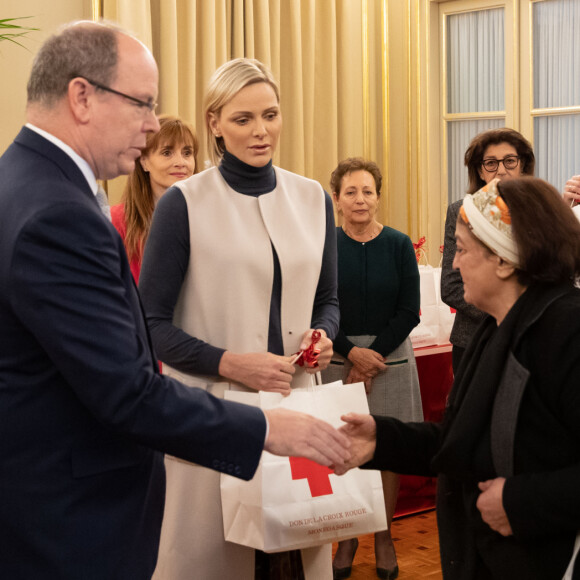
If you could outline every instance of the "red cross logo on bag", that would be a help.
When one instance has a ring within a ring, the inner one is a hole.
[[[307,479],[312,497],[316,497],[324,495],[331,495],[333,492],[329,476],[334,471],[309,459],[298,457],[289,457],[290,465],[293,480],[303,479]]]

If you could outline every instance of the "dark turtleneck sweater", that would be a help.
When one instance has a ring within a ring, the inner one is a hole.
[[[182,372],[193,374],[217,375],[223,349],[191,336],[173,325],[173,313],[189,263],[190,255],[189,221],[186,201],[180,189],[172,186],[160,200],[154,213],[153,222],[145,249],[139,284],[139,288],[157,355],[162,361]],[[314,302],[311,327],[324,329],[331,339],[337,334],[339,321],[337,291],[335,227],[331,198],[326,193],[326,234],[321,271]],[[274,190],[276,186],[276,175],[271,162],[262,168],[248,165],[226,151],[219,168],[220,173],[228,185],[239,194],[257,197]],[[280,314],[282,284],[280,267],[277,255],[272,245],[274,268],[268,342],[268,351],[277,354],[283,354]],[[171,259],[167,258],[167,238],[172,238]]]

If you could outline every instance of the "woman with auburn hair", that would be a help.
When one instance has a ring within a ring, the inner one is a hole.
[[[332,340],[338,329],[339,312],[336,291],[336,243],[332,202],[319,183],[272,165],[282,126],[278,84],[267,67],[254,59],[240,58],[224,63],[210,79],[204,104],[208,149],[215,165],[170,189],[157,206],[144,258],[140,289],[155,349],[167,372],[186,384],[223,396],[224,390],[267,391],[288,395],[292,388],[311,386],[313,373],[328,366],[332,353]],[[167,496],[156,579],[169,580],[235,578],[239,580],[293,578],[324,580],[332,578],[332,545],[270,555],[224,540],[219,474],[166,456]],[[319,336],[314,355],[304,366],[293,365],[297,352],[310,347],[315,330]]]
[[[444,580],[571,579],[580,577],[580,563],[576,553],[580,545],[580,400],[580,290],[574,285],[580,275],[580,224],[552,185],[537,178],[527,177],[504,181],[493,180],[476,193],[465,197],[456,225],[457,252],[452,265],[460,271],[464,282],[465,300],[487,314],[470,342],[454,382],[441,424],[404,423],[391,418],[349,414],[345,418],[356,464],[372,469],[391,469],[399,473],[438,476],[437,513],[443,576]]]
[[[343,226],[336,228],[338,256],[338,292],[341,316],[340,329],[334,343],[335,354],[330,365],[322,374],[325,383],[341,380],[347,383],[364,382],[371,413],[392,416],[407,421],[423,421],[423,416],[417,368],[409,333],[419,323],[420,283],[414,247],[408,236],[377,221],[376,216],[381,194],[382,176],[377,163],[358,157],[342,160],[331,175],[330,185],[337,209],[343,218]],[[395,580],[399,571],[390,529],[399,489],[399,475],[388,471],[381,471],[388,529],[374,534],[376,571],[379,578]],[[358,547],[358,538],[339,542],[333,565],[334,580],[341,580],[351,576],[353,560]]]
[[[111,207],[111,220],[123,239],[134,279],[138,284],[144,247],[147,239],[155,206],[167,189],[177,181],[187,178],[197,172],[197,156],[199,145],[193,126],[174,116],[164,115],[159,117],[160,132],[147,134],[146,146],[141,155],[136,161],[134,170],[128,177],[121,203]]]
[[[465,153],[464,161],[467,168],[469,183],[467,193],[473,194],[493,179],[507,180],[526,175],[534,175],[535,157],[530,143],[518,132],[509,128],[486,130],[474,137]],[[476,328],[483,318],[483,313],[473,306],[466,303],[463,296],[463,284],[459,272],[453,269],[452,265],[455,254],[455,226],[462,199],[448,206],[445,224],[444,245],[441,281],[441,298],[448,305],[456,310],[456,316],[450,338],[452,344],[453,370],[457,372],[462,356],[468,343]]]

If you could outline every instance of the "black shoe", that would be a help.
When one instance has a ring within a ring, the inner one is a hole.
[[[394,580],[398,577],[399,573],[399,569],[397,564],[393,569],[388,569],[376,567],[376,571],[377,575],[381,580]]]
[[[352,572],[352,563],[354,559],[359,543],[358,538],[355,538],[355,542],[351,560],[351,565],[346,567],[339,568],[333,567],[333,580],[344,580],[350,577]]]

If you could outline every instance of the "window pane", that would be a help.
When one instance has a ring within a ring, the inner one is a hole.
[[[468,176],[467,169],[464,164],[464,157],[466,149],[473,138],[478,134],[486,130],[500,128],[505,126],[505,119],[487,119],[483,120],[448,122],[448,202],[449,204],[464,197],[468,186]]]
[[[580,114],[559,116],[539,117],[534,118],[534,150],[536,158],[536,176],[545,179],[553,185],[561,192],[567,180],[573,175],[580,173]]]
[[[533,29],[534,107],[539,108],[573,106],[580,106],[580,24],[580,2],[576,0],[547,0],[533,4]]]
[[[447,71],[448,113],[457,113],[491,111],[504,111],[504,8],[490,9],[447,16]]]

